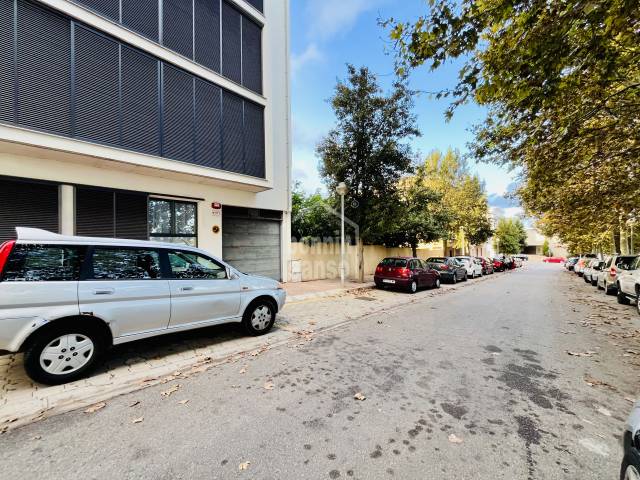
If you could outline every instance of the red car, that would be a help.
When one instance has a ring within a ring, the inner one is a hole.
[[[474,257],[481,263],[482,267],[482,271],[483,275],[493,274],[495,269],[494,270],[494,265],[492,261],[490,259],[483,257]]]
[[[548,263],[563,263],[567,260],[565,258],[559,257],[545,257],[543,260],[543,262]]]
[[[493,258],[493,263],[494,271],[501,272],[505,271],[506,267],[505,263],[504,263],[503,259],[499,258]]]
[[[408,290],[410,293],[414,293],[421,287],[429,287],[440,288],[440,276],[438,272],[430,268],[420,259],[413,257],[389,257],[382,260],[378,265],[375,272],[374,279],[375,283],[378,288],[395,287]]]

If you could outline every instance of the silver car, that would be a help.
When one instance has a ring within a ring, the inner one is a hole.
[[[474,257],[464,256],[453,257],[464,266],[467,272],[467,276],[471,278],[481,277],[483,276],[482,265],[480,261]]]
[[[36,381],[48,384],[60,384],[82,377],[92,369],[110,346],[169,333],[225,323],[240,323],[249,335],[262,335],[272,328],[278,311],[284,306],[286,294],[275,280],[243,274],[221,260],[200,249],[167,243],[117,239],[64,236],[37,229],[17,228],[18,239],[0,245],[0,349],[11,352],[24,351],[24,366],[30,377]]]
[[[640,402],[638,402],[633,409],[627,421],[625,431],[623,437],[623,441],[624,455],[621,467],[620,480],[640,480]]]
[[[612,295],[617,295],[617,281],[621,271],[629,270],[637,255],[613,255],[608,258],[603,268],[602,274],[598,278],[598,288],[605,290],[605,293]]]

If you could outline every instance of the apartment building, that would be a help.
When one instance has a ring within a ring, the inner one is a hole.
[[[31,226],[65,234],[158,240],[196,245],[224,258],[242,271],[261,274],[286,281],[290,238],[290,175],[291,165],[289,76],[289,0],[0,0],[0,238],[0,242],[15,236],[15,226]]]

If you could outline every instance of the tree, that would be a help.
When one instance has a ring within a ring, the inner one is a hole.
[[[450,219],[448,214],[440,205],[442,195],[429,188],[425,187],[414,177],[408,177],[401,182],[398,194],[398,202],[394,203],[395,211],[393,225],[386,229],[387,233],[383,241],[386,246],[411,246],[413,256],[417,256],[417,248],[420,243],[428,243],[441,238],[446,235],[448,223]]]
[[[331,212],[331,207],[326,199],[318,192],[308,195],[302,190],[300,184],[296,183],[292,190],[292,215],[291,233],[292,237],[298,241],[311,241],[324,239],[338,235],[340,226],[338,218]]]
[[[551,254],[548,239],[545,238],[542,248],[542,252],[545,257],[547,257],[551,256]]]
[[[547,231],[572,244],[598,243],[608,237],[620,250],[620,231],[626,229],[627,219],[637,217],[640,198],[640,47],[637,34],[640,23],[640,10],[635,0],[617,0],[583,1],[487,0],[480,2],[468,0],[429,0],[429,12],[411,23],[386,21],[397,47],[399,73],[426,63],[433,71],[451,59],[464,59],[459,72],[459,82],[452,88],[434,93],[439,97],[450,96],[452,103],[446,114],[449,119],[458,105],[472,100],[488,108],[486,121],[476,126],[472,154],[478,159],[521,169],[523,177],[518,193],[527,212],[545,223]]]
[[[521,253],[526,245],[526,241],[527,235],[523,224],[518,218],[501,218],[498,222],[494,235],[494,247],[498,253],[510,255]]]
[[[336,118],[336,125],[317,146],[317,153],[321,159],[321,174],[332,196],[338,183],[344,181],[349,189],[348,198],[345,204],[345,215],[359,226],[359,279],[364,281],[363,254],[363,243],[374,243],[381,240],[387,225],[392,224],[390,205],[397,201],[397,181],[412,170],[412,153],[408,141],[419,134],[413,110],[413,92],[409,90],[404,79],[400,78],[394,81],[390,92],[386,95],[379,85],[376,76],[367,67],[356,68],[352,65],[347,65],[348,77],[346,81],[338,81],[331,102]]]

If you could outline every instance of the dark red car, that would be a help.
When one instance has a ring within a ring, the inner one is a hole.
[[[392,287],[405,289],[414,294],[421,287],[429,287],[440,288],[440,276],[438,272],[430,268],[420,259],[413,257],[389,257],[382,260],[378,265],[375,272],[374,279],[375,283],[378,288]]]
[[[494,272],[494,266],[493,261],[487,258],[483,257],[474,257],[481,263],[482,267],[482,271],[483,275],[493,274]]]
[[[495,257],[497,258],[493,258],[493,263],[494,271],[502,272],[506,270],[506,266],[503,259],[501,258]]]

